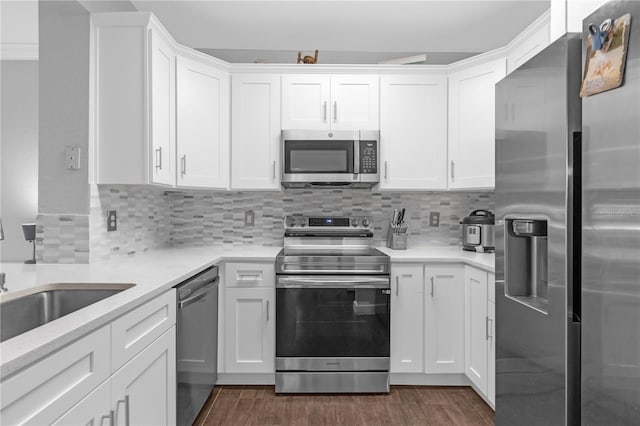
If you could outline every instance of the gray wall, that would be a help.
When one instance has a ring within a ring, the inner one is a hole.
[[[0,261],[22,261],[31,257],[31,245],[24,240],[21,224],[36,222],[38,200],[38,61],[0,61],[0,78],[1,82],[0,97],[1,106],[0,165],[1,176],[0,181],[0,216],[2,220],[6,240],[0,242]]]
[[[39,123],[40,132],[39,155],[39,212],[43,214],[89,214],[88,158],[89,120],[89,53],[90,21],[88,11],[76,1],[39,1],[39,62],[40,66],[39,79],[40,88]],[[81,146],[81,170],[65,170],[64,154],[66,145]]]

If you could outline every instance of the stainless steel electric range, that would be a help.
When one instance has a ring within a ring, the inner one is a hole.
[[[285,222],[284,248],[276,258],[276,393],[320,393],[389,392],[390,312],[390,258],[374,247],[372,224],[368,217],[322,217],[286,216]]]

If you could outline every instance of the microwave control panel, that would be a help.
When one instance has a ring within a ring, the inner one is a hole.
[[[377,147],[377,143],[374,141],[360,141],[359,147],[360,153],[360,173],[367,174],[378,174]]]

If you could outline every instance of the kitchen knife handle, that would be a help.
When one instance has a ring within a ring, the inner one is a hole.
[[[100,420],[100,425],[102,425],[102,423],[105,418],[109,420],[109,426],[114,426],[114,410],[110,410],[108,415],[103,415]]]
[[[385,161],[384,166],[384,179],[387,180],[388,172],[388,163],[389,162]]]
[[[434,279],[433,275],[430,279],[431,283],[431,290],[430,294],[433,299],[434,295]]]
[[[323,121],[327,122],[327,103],[328,102],[324,101],[323,106]]]
[[[399,276],[396,276],[396,296],[399,296]]]
[[[336,122],[337,120],[337,101],[334,101],[333,112],[333,121]]]
[[[124,399],[118,400],[116,403],[116,415],[120,403],[124,403],[125,407],[125,426],[130,426],[130,399],[129,395],[125,395]]]

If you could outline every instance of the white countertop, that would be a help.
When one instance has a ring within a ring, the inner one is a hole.
[[[0,263],[0,270],[6,274],[8,294],[40,285],[55,283],[134,283],[136,286],[11,339],[0,344],[0,379],[24,367],[43,356],[65,345],[147,301],[159,295],[193,275],[210,266],[225,261],[274,261],[281,247],[252,246],[248,247],[224,247],[207,246],[203,247],[175,247],[155,250],[132,257],[90,264],[47,264],[27,265],[20,263]],[[441,247],[418,247],[405,250],[393,250],[383,247],[378,248],[391,257],[392,262],[412,262],[465,263],[494,273],[494,255],[466,252],[458,247]]]

